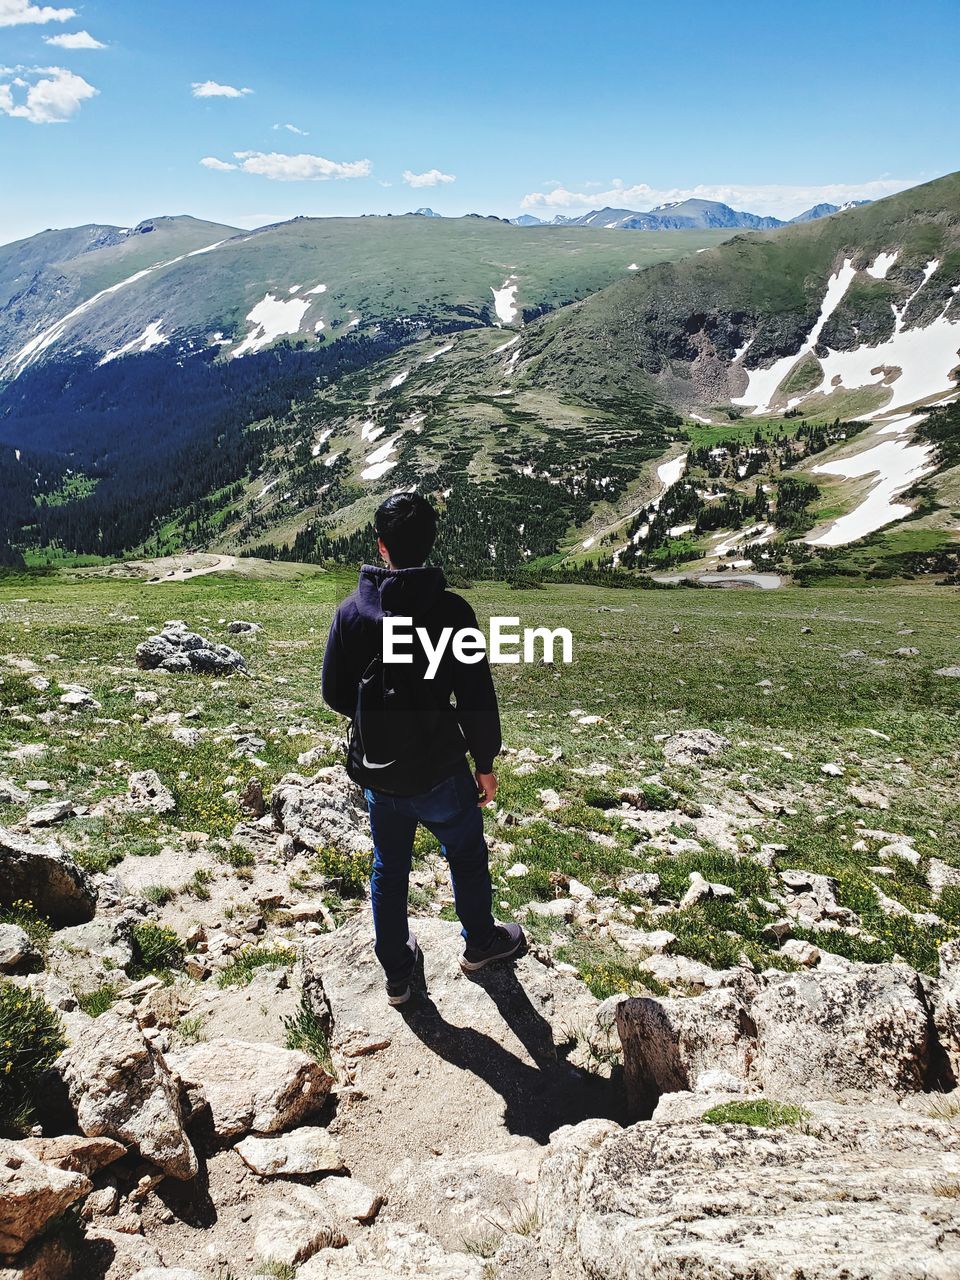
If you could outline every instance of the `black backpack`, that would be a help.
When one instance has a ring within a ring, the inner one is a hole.
[[[425,662],[418,667],[415,648],[413,664],[385,664],[379,653],[370,661],[360,680],[355,713],[350,728],[347,756],[347,770],[351,778],[361,786],[387,791],[417,790],[416,783],[429,769],[442,735],[442,713],[438,704],[432,700],[424,687]]]

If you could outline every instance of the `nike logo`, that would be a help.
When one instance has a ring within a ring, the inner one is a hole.
[[[363,767],[371,769],[385,769],[397,761],[395,759],[385,763],[377,763],[369,761],[364,752],[362,759]]]

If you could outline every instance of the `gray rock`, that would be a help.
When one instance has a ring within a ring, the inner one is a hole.
[[[154,770],[147,770],[131,774],[128,780],[128,807],[133,809],[148,810],[160,814],[173,812],[176,808],[176,800]]]
[[[187,1047],[168,1056],[169,1065],[180,1077],[187,1088],[194,1091],[209,1105],[214,1131],[219,1137],[234,1137],[248,1133],[273,1134],[299,1124],[322,1108],[333,1082],[331,1077],[315,1059],[304,1053],[264,1043],[252,1043],[231,1039],[216,1039]]]
[[[660,876],[656,873],[648,872],[646,873],[634,873],[621,878],[617,884],[617,891],[622,894],[629,893],[639,897],[654,899],[660,891]]]
[[[26,791],[10,780],[5,778],[0,778],[0,804],[15,804],[19,805],[29,803],[30,793]]]
[[[265,1263],[295,1266],[307,1260],[321,1249],[338,1248],[347,1244],[345,1236],[334,1218],[332,1209],[325,1197],[309,1188],[297,1187],[286,1200],[276,1199],[266,1202],[259,1215],[255,1230],[254,1251]]]
[[[291,836],[297,845],[312,850],[334,847],[346,852],[367,853],[371,848],[367,814],[360,791],[348,776],[345,769],[339,765],[322,769],[310,779],[293,774],[284,776],[273,790],[271,800],[272,813],[276,827]]]
[[[25,829],[50,826],[73,817],[75,812],[73,804],[70,800],[54,800],[31,809],[25,816],[20,825]]]
[[[46,1225],[91,1190],[92,1184],[84,1175],[59,1169],[42,1162],[24,1145],[0,1138],[0,1254],[17,1254],[43,1230]]]
[[[345,1165],[335,1141],[325,1129],[318,1127],[303,1127],[272,1137],[247,1137],[236,1145],[235,1149],[251,1170],[264,1177],[283,1176],[299,1176],[342,1171]]]
[[[71,925],[84,922],[92,918],[96,910],[97,894],[89,875],[76,865],[72,857],[53,843],[42,844],[0,827],[0,904],[9,906],[16,900],[28,901],[55,926]]]
[[[248,621],[236,620],[227,624],[226,631],[231,634],[256,634],[262,630],[261,625]]]
[[[731,887],[721,884],[708,882],[699,872],[694,871],[689,874],[690,885],[680,902],[680,907],[684,908],[692,906],[706,900],[717,898],[730,898],[735,896],[735,892]]]
[[[226,645],[216,643],[188,630],[185,623],[177,621],[166,624],[160,635],[152,636],[138,645],[136,651],[137,665],[143,669],[159,669],[174,672],[192,671],[197,673],[223,675],[246,671],[246,664],[242,654]]]
[[[934,671],[934,674],[938,676],[945,677],[960,678],[960,666],[947,666]]]
[[[197,1158],[185,1131],[178,1087],[164,1059],[145,1036],[135,1019],[110,1010],[85,1027],[55,1065],[64,1082],[84,1135],[113,1137],[137,1147],[141,1155],[169,1175],[181,1179],[192,1179],[198,1172]]]
[[[731,746],[730,740],[711,730],[705,729],[690,729],[680,731],[667,739],[663,745],[663,754],[668,762],[675,765],[688,766],[693,765],[720,753]]]
[[[945,889],[960,888],[960,868],[954,867],[936,858],[930,858],[928,870],[928,882],[934,899],[939,898]]]
[[[818,968],[816,972],[771,975],[754,995],[746,988],[709,990],[696,998],[642,998],[623,1001],[617,1008],[617,1025],[623,1046],[627,1093],[634,1115],[650,1116],[661,1094],[696,1089],[703,1072],[719,1070],[748,1083],[752,1089],[788,1097],[814,1098],[869,1095],[875,1098],[896,1098],[942,1085],[943,1067],[922,986],[916,973],[902,965],[851,965],[843,969]]]
[[[26,963],[35,961],[38,957],[38,953],[26,931],[17,925],[0,923],[0,972],[9,973],[13,972]]]
[[[948,1280],[960,1273],[960,1232],[953,1204],[935,1192],[940,1184],[955,1182],[960,1165],[957,1131],[946,1122],[905,1115],[897,1108],[845,1108],[817,1106],[810,1132],[677,1122],[649,1122],[618,1132],[603,1121],[590,1121],[555,1133],[544,1161],[539,1190],[540,1246],[550,1259],[551,1274],[573,1280],[805,1280]]]
[[[375,1218],[384,1202],[383,1197],[358,1179],[351,1177],[332,1177],[324,1180],[321,1185],[322,1192],[335,1216],[341,1220],[352,1220],[360,1222],[368,1222]]]
[[[297,1271],[298,1280],[485,1280],[491,1273],[483,1258],[464,1252],[446,1252],[436,1239],[404,1222],[394,1222],[377,1229],[377,1241],[361,1239],[341,1250],[321,1250]]]

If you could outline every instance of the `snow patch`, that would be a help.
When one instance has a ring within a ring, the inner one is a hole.
[[[687,460],[687,453],[680,456],[658,466],[656,474],[665,491],[677,483],[683,475]]]
[[[899,250],[895,250],[891,253],[883,252],[879,253],[873,264],[866,268],[866,273],[875,279],[881,280],[885,279],[889,271],[896,261],[899,254]]]
[[[361,478],[365,480],[377,480],[396,465],[396,461],[387,460],[367,467],[361,472]]]
[[[409,376],[410,370],[408,369],[396,375],[390,382],[387,389],[395,389],[404,383]]]
[[[514,276],[509,276],[499,290],[491,287],[493,295],[496,314],[502,324],[511,324],[517,315],[516,296],[518,285]]]
[[[809,544],[815,546],[838,546],[850,543],[910,514],[912,507],[894,500],[919,479],[934,469],[931,459],[934,449],[932,445],[920,444],[901,437],[883,441],[870,448],[852,456],[823,463],[813,468],[814,472],[854,479],[875,475],[877,479],[867,498],[851,512],[839,518],[820,536],[806,539]]]
[[[97,365],[101,366],[123,356],[134,353],[145,352],[168,341],[167,337],[162,333],[162,319],[147,326],[141,334],[120,347],[105,354]]]
[[[447,353],[453,349],[454,344],[451,343],[435,351],[424,358],[423,363],[428,364],[432,363],[441,356]]]
[[[754,416],[767,412],[779,386],[798,362],[813,350],[825,325],[842,300],[856,274],[852,259],[845,259],[842,265],[829,279],[818,317],[807,338],[795,354],[780,358],[767,368],[747,369],[748,385],[743,395],[732,399],[733,405],[754,406]]]
[[[327,291],[327,286],[325,283],[321,283],[307,291],[308,296],[312,296],[322,294]]]
[[[285,301],[268,292],[262,300],[253,307],[246,317],[251,329],[247,337],[231,354],[231,358],[238,358],[250,351],[261,350],[279,337],[298,333],[304,315],[310,304],[303,299],[293,298]]]

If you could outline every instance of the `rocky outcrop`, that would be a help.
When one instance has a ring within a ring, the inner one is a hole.
[[[55,1218],[92,1189],[91,1181],[82,1174],[57,1168],[40,1160],[25,1145],[0,1138],[0,1254],[15,1254],[20,1252]]]
[[[454,1280],[484,1280],[489,1273],[482,1258],[465,1252],[446,1252],[437,1240],[405,1223],[392,1223],[375,1244],[362,1240],[336,1252],[323,1250],[298,1270],[298,1280],[388,1280]]]
[[[272,795],[272,812],[276,826],[292,838],[298,846],[311,850],[333,847],[350,853],[366,853],[372,848],[366,811],[360,792],[341,765],[322,769],[310,779],[294,774],[285,776],[274,789]]]
[[[171,672],[190,672],[213,675],[225,675],[247,671],[244,656],[229,646],[217,643],[189,630],[184,621],[176,620],[166,623],[162,631],[139,644],[136,650],[137,665],[143,669],[158,669]]]
[[[30,965],[39,958],[39,954],[25,930],[16,924],[0,924],[0,973],[10,974]]]
[[[846,968],[794,974],[770,974],[764,983],[709,991],[695,998],[641,998],[622,1001],[617,1008],[617,1024],[624,1050],[626,1084],[634,1115],[649,1116],[661,1094],[697,1088],[703,1074],[718,1072],[735,1083],[733,1087],[805,1097],[866,1094],[887,1099],[942,1084],[929,1006],[917,973],[902,965],[850,965]]]
[[[663,754],[668,763],[681,766],[693,765],[720,753],[731,745],[730,740],[709,729],[690,729],[681,731],[667,738],[663,745]]]
[[[597,1120],[558,1131],[545,1158],[537,1196],[542,1248],[552,1260],[551,1274],[566,1280],[701,1280],[850,1280],[952,1280],[960,1271],[960,1227],[949,1190],[960,1171],[960,1135],[950,1123],[906,1114],[895,1107],[845,1108],[825,1103],[814,1110],[803,1131],[687,1122],[646,1122],[621,1131]]]
[[[135,1018],[111,1011],[90,1022],[55,1064],[65,1084],[82,1133],[90,1137],[107,1136],[137,1147],[142,1156],[176,1179],[191,1179],[199,1172],[196,1156],[185,1130],[178,1086],[164,1059],[145,1036]]]
[[[19,899],[31,903],[37,912],[57,927],[78,924],[92,919],[97,906],[97,894],[89,875],[79,867],[71,856],[54,843],[41,844],[7,829],[0,828],[0,905],[8,906]]]
[[[194,1112],[204,1103],[209,1107],[214,1132],[221,1138],[230,1138],[250,1133],[273,1134],[299,1124],[322,1108],[333,1082],[331,1075],[312,1057],[299,1051],[280,1048],[270,1044],[227,1039],[217,1039],[194,1045],[167,1056],[171,1069],[177,1073],[190,1094]]]

